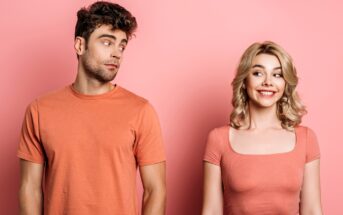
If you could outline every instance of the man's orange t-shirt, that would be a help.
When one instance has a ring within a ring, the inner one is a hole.
[[[44,214],[52,215],[57,214],[86,215],[105,214],[128,215],[138,214],[136,186],[136,178],[137,166],[149,165],[165,161],[165,156],[160,127],[156,114],[148,101],[118,86],[111,91],[100,95],[87,95],[81,94],[74,90],[71,85],[63,89],[44,96],[36,100],[29,105],[24,119],[18,152],[18,158],[45,165],[43,189],[44,193]]]
[[[229,142],[229,131],[230,127],[224,126],[211,131],[209,135],[205,153],[204,160],[221,167],[222,178],[224,194],[224,208],[225,214],[240,215],[263,215],[267,214],[290,215],[295,215],[299,214],[300,194],[303,180],[305,164],[320,157],[319,148],[316,137],[313,131],[307,127],[299,126],[295,128],[296,142],[293,151],[282,153],[261,155],[241,154],[234,151]]]

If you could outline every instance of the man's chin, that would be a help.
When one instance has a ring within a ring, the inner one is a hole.
[[[115,75],[107,76],[100,76],[96,77],[98,81],[99,80],[101,82],[105,83],[113,81],[115,78],[117,73],[113,74]]]

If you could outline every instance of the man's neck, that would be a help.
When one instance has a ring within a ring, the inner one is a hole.
[[[73,88],[77,91],[82,94],[91,95],[98,95],[106,93],[110,91],[114,88],[113,84],[110,82],[106,82],[104,83],[97,80],[93,78],[90,78],[85,75],[79,72],[73,84]]]

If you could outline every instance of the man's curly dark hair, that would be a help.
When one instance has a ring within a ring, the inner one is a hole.
[[[128,11],[123,7],[117,4],[112,3],[104,1],[98,1],[86,8],[81,8],[77,13],[77,21],[75,29],[75,38],[78,36],[85,38],[86,44],[91,34],[94,30],[102,25],[112,25],[113,29],[118,29],[124,31],[129,39],[133,36],[133,34],[137,27],[137,23],[135,17]]]

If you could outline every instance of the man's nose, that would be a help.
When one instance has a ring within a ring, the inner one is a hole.
[[[111,58],[112,57],[119,59],[121,58],[122,54],[122,53],[119,47],[115,47],[115,49],[114,47],[111,54]]]

